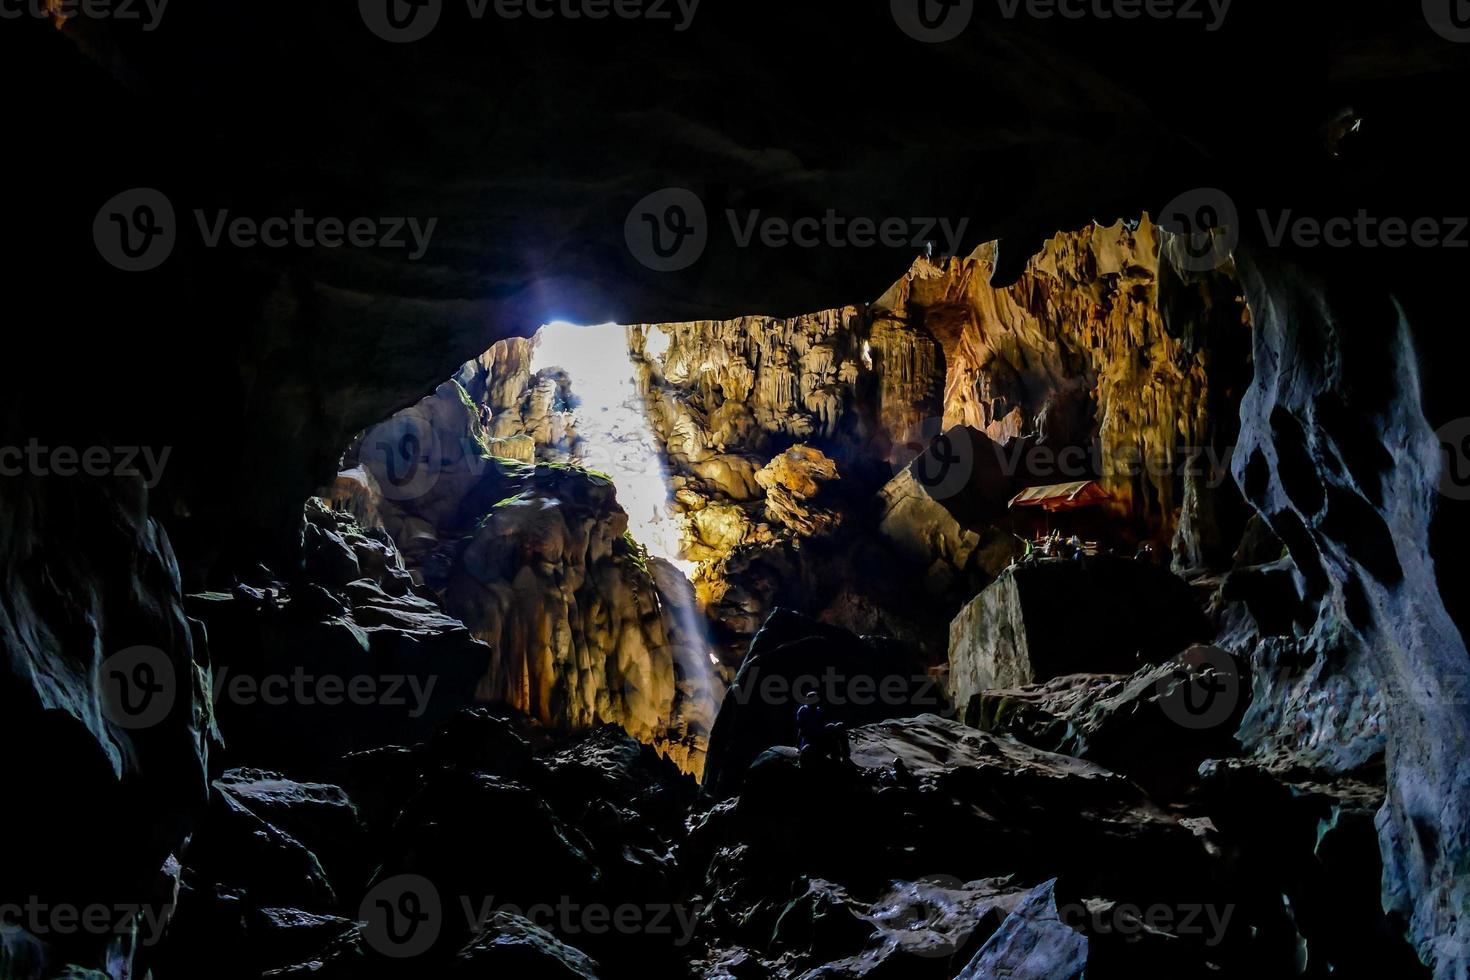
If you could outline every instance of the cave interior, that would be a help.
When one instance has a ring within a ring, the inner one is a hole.
[[[1470,979],[1470,659],[1465,642],[1470,423],[1462,381],[1470,33],[1452,0],[1362,10],[1317,0],[825,3],[363,0],[356,4],[49,2],[5,6],[0,70],[12,93],[5,277],[14,343],[0,410],[0,734],[11,764],[0,877],[0,980],[390,980],[431,977],[1035,980],[1177,977]]]

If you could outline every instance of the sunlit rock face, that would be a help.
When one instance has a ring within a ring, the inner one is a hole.
[[[1172,336],[1161,301],[1157,230],[1146,216],[1135,225],[1091,226],[1050,238],[1012,286],[992,287],[998,259],[997,244],[983,245],[969,258],[937,264],[922,260],[874,306],[880,322],[890,317],[926,331],[941,343],[947,369],[943,412],[946,425],[968,424],[998,442],[1029,435],[1054,448],[1088,447],[1087,454],[1024,474],[1033,485],[1100,476],[1120,516],[1134,518],[1139,532],[1167,543],[1183,500],[1179,471],[1191,452],[1210,449],[1222,456],[1234,431],[1233,412],[1244,355],[1229,363],[1217,345],[1204,345],[1199,324],[1225,317],[1236,324],[1235,347],[1248,342],[1243,309],[1226,280],[1172,285],[1189,295],[1188,312]]]
[[[617,505],[612,482],[585,471],[551,465],[528,470],[518,482],[520,490],[500,502],[484,517],[451,564],[443,590],[444,604],[498,651],[478,693],[482,699],[507,703],[553,726],[573,730],[613,721],[641,740],[669,750],[676,762],[697,773],[702,765],[703,738],[709,718],[688,717],[698,702],[713,697],[700,683],[708,672],[699,638],[684,631],[690,597],[687,582],[683,593],[668,594],[659,586],[658,559],[645,559],[627,537],[628,518]]]
[[[424,400],[365,432],[349,450],[330,497],[371,526],[381,526],[392,536],[421,585],[492,648],[491,664],[477,691],[479,700],[507,703],[554,729],[570,730],[615,723],[697,775],[702,769],[705,742],[717,697],[688,581],[629,534],[630,521],[611,476],[565,462],[528,464],[493,454],[509,438],[536,445],[535,455],[570,454],[566,441],[540,440],[514,428],[526,420],[523,385],[536,373],[514,345],[505,345],[459,372],[471,389],[452,379]],[[556,424],[540,432],[569,432],[567,413],[558,407],[538,417]]]

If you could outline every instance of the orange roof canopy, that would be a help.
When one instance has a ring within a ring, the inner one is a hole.
[[[1039,507],[1049,512],[1067,511],[1100,504],[1113,498],[1094,481],[1079,481],[1070,483],[1027,488],[1011,499],[1008,506],[1012,508],[1023,507]]]

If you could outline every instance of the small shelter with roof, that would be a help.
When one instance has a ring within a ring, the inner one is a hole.
[[[1076,534],[1082,537],[1096,537],[1107,528],[1098,509],[1115,499],[1093,479],[1060,484],[1029,487],[1010,499],[1008,509],[1020,519],[1019,523],[1037,538],[1058,530],[1064,538]]]

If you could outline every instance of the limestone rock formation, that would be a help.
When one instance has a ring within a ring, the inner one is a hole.
[[[774,458],[755,475],[756,482],[765,492],[765,504],[768,515],[800,538],[831,531],[840,522],[840,515],[830,508],[823,508],[817,500],[826,485],[838,479],[837,465],[819,450],[798,444]]]
[[[511,494],[487,512],[471,537],[461,543],[440,586],[448,609],[464,618],[496,652],[479,691],[481,698],[509,704],[559,728],[573,730],[611,722],[672,753],[696,773],[701,769],[704,740],[713,720],[700,706],[714,701],[707,656],[692,626],[692,595],[675,593],[670,579],[659,589],[658,559],[648,559],[626,534],[627,518],[616,505],[615,489],[606,479],[585,471],[551,466],[528,469]]]
[[[710,665],[689,582],[635,541],[608,477],[564,462],[527,464],[493,455],[499,437],[524,435],[525,414],[515,414],[530,361],[526,346],[507,344],[466,365],[458,377],[440,386],[435,394],[364,433],[343,461],[356,466],[339,476],[330,493],[339,504],[376,519],[412,566],[412,573],[457,621],[461,621],[490,648],[489,662],[477,686],[477,697],[522,709],[554,728],[569,730],[616,722],[698,774],[721,683]],[[553,439],[536,452],[562,453]],[[364,493],[357,472],[372,477]]]
[[[1052,484],[1097,477],[1113,496],[1118,517],[1132,520],[1138,534],[1168,544],[1182,501],[1178,477],[1202,452],[1225,456],[1234,434],[1233,410],[1244,383],[1244,305],[1217,281],[1173,288],[1201,293],[1195,306],[1234,309],[1236,331],[1208,348],[1197,338],[1172,335],[1161,305],[1158,231],[1146,215],[1140,221],[1090,226],[1053,237],[1028,261],[1014,285],[991,286],[998,267],[996,243],[982,246],[970,257],[937,264],[922,260],[874,305],[879,315],[896,317],[933,335],[943,346],[946,374],[943,416],[946,426],[965,423],[1000,443],[1021,436],[1035,436],[1057,455],[1033,464],[1027,484]]]

